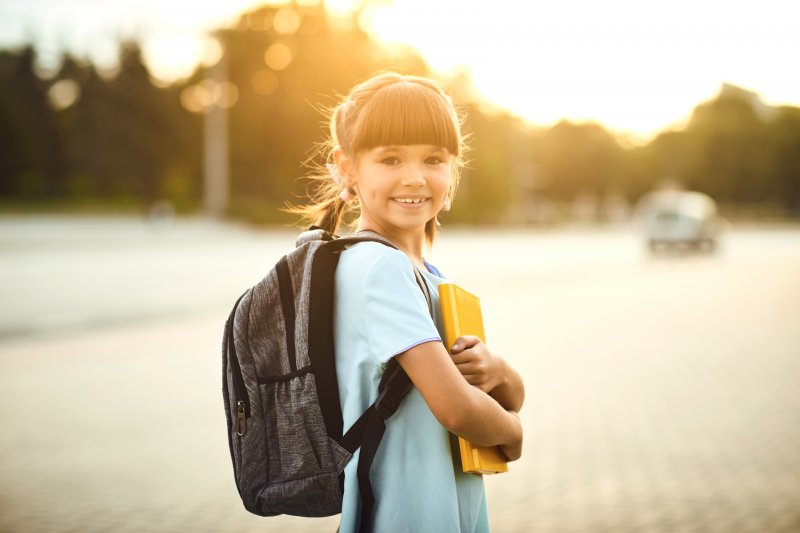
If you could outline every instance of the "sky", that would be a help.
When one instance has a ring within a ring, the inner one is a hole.
[[[596,121],[634,139],[644,140],[665,128],[680,127],[696,104],[714,97],[724,81],[757,92],[767,104],[800,106],[800,69],[795,66],[800,56],[800,3],[795,0],[763,0],[756,2],[705,0],[674,0],[656,3],[637,0],[565,0],[545,2],[526,0],[493,0],[489,2],[417,0],[383,0],[367,6],[361,23],[379,42],[412,44],[438,72],[469,71],[480,97],[537,125],[549,125],[563,118],[575,121]],[[113,68],[120,39],[136,36],[142,42],[144,56],[154,76],[169,81],[188,75],[199,62],[213,60],[215,48],[206,35],[211,30],[234,22],[242,11],[263,3],[256,0],[115,0],[0,0],[0,47],[9,48],[29,40],[35,42],[45,65],[57,65],[62,49],[89,58],[102,67]],[[325,0],[330,10],[342,13],[361,0]]]

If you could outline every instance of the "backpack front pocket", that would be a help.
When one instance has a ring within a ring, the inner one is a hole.
[[[317,399],[314,375],[306,368],[299,371],[287,380],[260,380],[259,387],[265,425],[268,461],[269,483],[280,483],[318,475],[327,472],[335,462],[332,456],[330,445],[324,422]]]

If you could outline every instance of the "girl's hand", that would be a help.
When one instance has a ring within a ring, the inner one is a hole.
[[[517,442],[501,445],[500,448],[502,452],[506,457],[510,461],[515,461],[521,457],[522,449],[522,439],[520,434],[520,440]],[[513,411],[507,411],[512,414],[519,420],[519,414]]]
[[[476,336],[467,335],[458,338],[450,350],[453,361],[468,383],[487,393],[491,392],[494,388],[506,382],[508,368],[502,357],[492,354],[484,343]]]
[[[520,442],[513,445],[501,445],[500,448],[502,452],[510,462],[518,460],[521,456],[522,450],[522,443]]]

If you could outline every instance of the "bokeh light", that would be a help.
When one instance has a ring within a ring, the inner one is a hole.
[[[276,13],[272,23],[276,31],[280,34],[291,34],[297,31],[301,23],[301,17],[295,9],[290,7],[286,7],[281,9]]]
[[[272,28],[273,15],[267,11],[255,11],[247,14],[244,18],[249,29],[255,31],[267,31]]]
[[[235,105],[239,98],[239,92],[237,86],[228,81],[224,81],[215,84],[212,89],[211,94],[213,103],[224,109],[229,109]]]
[[[267,69],[258,70],[253,76],[252,81],[253,90],[257,93],[263,96],[267,96],[275,92],[279,85],[279,79],[277,75],[274,71]]]
[[[205,61],[208,51],[208,39],[203,36],[185,33],[175,33],[156,36],[144,43],[142,52],[151,73],[155,78],[165,81],[170,81],[173,77],[175,72],[185,71],[187,64],[199,64]]]
[[[293,55],[291,49],[285,44],[280,42],[272,45],[266,50],[264,58],[267,65],[270,68],[277,71],[283,70],[287,68],[293,59]]]
[[[208,37],[204,42],[204,46],[201,57],[201,64],[204,66],[210,66],[216,64],[221,58],[223,54],[223,49],[219,39],[212,37]]]
[[[63,110],[73,105],[80,97],[81,92],[79,84],[75,81],[70,79],[64,79],[58,81],[51,86],[48,92],[48,99],[53,108],[57,110]]]
[[[239,98],[239,91],[235,84],[228,81],[219,82],[211,79],[205,79],[198,83],[187,87],[181,93],[181,103],[184,108],[194,113],[207,113],[215,106],[225,109],[229,109],[235,105]]]

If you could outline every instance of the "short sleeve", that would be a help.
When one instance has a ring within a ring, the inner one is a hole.
[[[415,346],[427,342],[442,341],[429,312],[427,301],[416,280],[411,262],[400,252],[388,248],[379,260],[375,263],[367,276],[364,297],[365,318],[370,347],[373,356],[379,363],[383,363]]]

